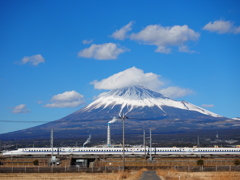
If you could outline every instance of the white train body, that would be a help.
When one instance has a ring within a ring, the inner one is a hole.
[[[53,152],[52,153],[52,148],[21,148],[16,150],[8,151],[3,152],[3,155],[7,156],[30,155],[52,155],[50,154],[57,155],[122,155],[124,150],[120,147],[117,148],[113,147],[89,147],[85,148],[75,147],[60,147],[58,148],[53,148]],[[146,149],[146,154],[150,153],[154,155],[240,155],[240,148],[202,148],[200,147],[192,148],[184,147],[186,148],[174,147],[173,148],[155,147],[151,148],[151,150],[148,146]],[[144,155],[145,153],[145,148],[141,147],[129,147],[125,148],[125,154],[128,155]]]

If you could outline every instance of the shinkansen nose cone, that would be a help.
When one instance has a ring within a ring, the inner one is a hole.
[[[19,153],[19,150],[14,150],[12,151],[3,151],[3,156],[9,156],[14,155]]]

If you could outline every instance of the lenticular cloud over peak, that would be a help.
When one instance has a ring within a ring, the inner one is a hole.
[[[155,74],[150,72],[151,73],[144,73],[143,70],[139,69],[135,67],[131,67],[133,68],[130,68],[115,74],[107,78],[100,81],[94,80],[94,81],[90,83],[93,84],[95,89],[101,89],[110,90],[120,88],[137,85],[141,84],[152,89],[157,89],[164,84],[164,83],[159,80],[160,75]]]
[[[166,87],[166,84],[160,79],[161,75],[158,75],[151,72],[147,73],[144,73],[144,71],[135,67],[131,67],[133,68],[130,68],[115,74],[107,78],[100,80],[101,81],[95,80],[90,83],[93,84],[95,89],[111,90],[116,89],[133,86],[143,85],[151,89],[161,93],[165,96],[172,98],[178,98],[193,94],[196,93],[192,90],[188,88],[177,87],[175,86]]]

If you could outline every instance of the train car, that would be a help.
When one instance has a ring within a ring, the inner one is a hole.
[[[89,147],[85,148],[77,147],[62,147],[56,148],[22,148],[15,150],[2,152],[4,156],[10,156],[33,155],[85,155],[122,155],[123,153],[123,148],[119,147]],[[240,155],[240,148],[206,148],[196,147],[192,148],[186,147],[173,147],[175,148],[167,147],[154,147],[150,149],[148,146],[145,153],[145,148],[141,147],[129,147],[125,148],[125,154],[128,155],[142,155],[146,154],[161,155],[211,155]]]

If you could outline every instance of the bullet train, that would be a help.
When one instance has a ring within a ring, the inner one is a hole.
[[[240,155],[240,148],[215,147],[211,148],[207,147],[195,147],[191,148],[187,147],[151,147],[153,148],[145,147],[147,148],[141,147],[126,147],[124,151],[125,155],[142,155],[146,154],[159,155]],[[62,147],[56,148],[21,148],[16,150],[8,151],[4,151],[3,154],[5,156],[9,156],[36,155],[91,155],[122,155],[123,153],[123,148],[119,147]]]

